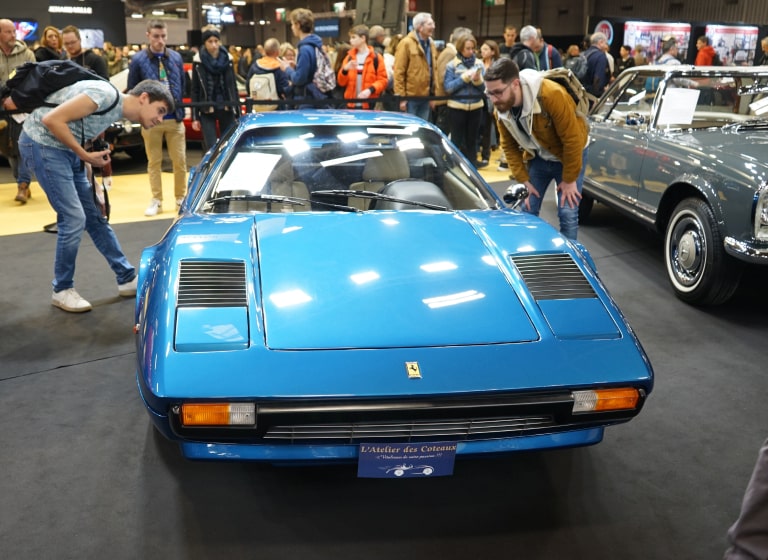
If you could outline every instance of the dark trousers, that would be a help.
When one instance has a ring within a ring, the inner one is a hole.
[[[768,439],[761,448],[750,480],[744,495],[740,514],[737,520],[728,532],[728,539],[730,546],[723,557],[727,560],[752,560],[768,557]]]
[[[217,110],[211,113],[200,113],[199,117],[201,125],[201,129],[203,136],[203,149],[206,152],[215,144],[220,134],[223,134],[235,121],[234,114],[229,110]],[[218,124],[218,133],[217,130],[217,122]]]
[[[498,145],[498,133],[496,129],[496,121],[492,113],[484,109],[482,117],[481,132],[482,137],[481,142],[481,158],[486,161],[490,159],[491,149],[491,145]]]
[[[451,140],[456,146],[474,165],[477,161],[477,148],[481,122],[484,109],[483,107],[473,110],[467,111],[448,107],[451,124]]]

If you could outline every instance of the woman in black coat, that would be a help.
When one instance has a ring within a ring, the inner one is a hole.
[[[62,37],[58,29],[52,26],[47,26],[43,31],[41,46],[34,50],[34,54],[37,62],[52,60],[60,60],[65,58],[62,48]]]
[[[240,112],[240,104],[235,79],[235,72],[231,56],[221,44],[219,31],[215,28],[205,27],[202,34],[203,44],[193,60],[192,89],[192,103],[211,103],[193,106],[193,119],[192,126],[194,130],[203,130],[203,145],[205,152],[214,145],[218,137],[217,130],[222,134],[236,121]]]

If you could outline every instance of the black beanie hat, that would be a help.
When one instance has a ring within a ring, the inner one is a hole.
[[[219,31],[215,29],[208,29],[202,32],[202,40],[204,44],[210,37],[214,36],[219,39],[221,38],[220,35]]]

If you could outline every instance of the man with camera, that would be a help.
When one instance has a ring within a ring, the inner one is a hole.
[[[19,143],[21,156],[29,161],[40,185],[57,215],[57,243],[55,255],[52,304],[68,312],[83,312],[92,310],[91,304],[79,295],[74,288],[75,263],[83,231],[87,231],[115,274],[120,296],[131,297],[136,294],[136,270],[128,261],[102,209],[98,204],[88,177],[89,166],[98,168],[110,163],[109,149],[98,145],[94,148],[91,143],[116,120],[123,118],[138,122],[147,130],[159,124],[175,105],[169,90],[160,81],[148,80],[142,81],[126,94],[119,93],[109,82],[98,80],[84,80],[63,88],[49,95],[45,100],[58,106],[36,108],[25,121]],[[9,96],[2,106],[7,110],[17,109]]]

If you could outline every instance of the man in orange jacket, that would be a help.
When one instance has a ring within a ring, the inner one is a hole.
[[[388,86],[388,77],[383,57],[368,46],[369,27],[361,24],[353,27],[349,33],[349,40],[351,48],[337,75],[337,84],[344,88],[344,99],[366,99],[379,97]],[[349,103],[347,107],[368,109],[372,107],[371,103]]]

